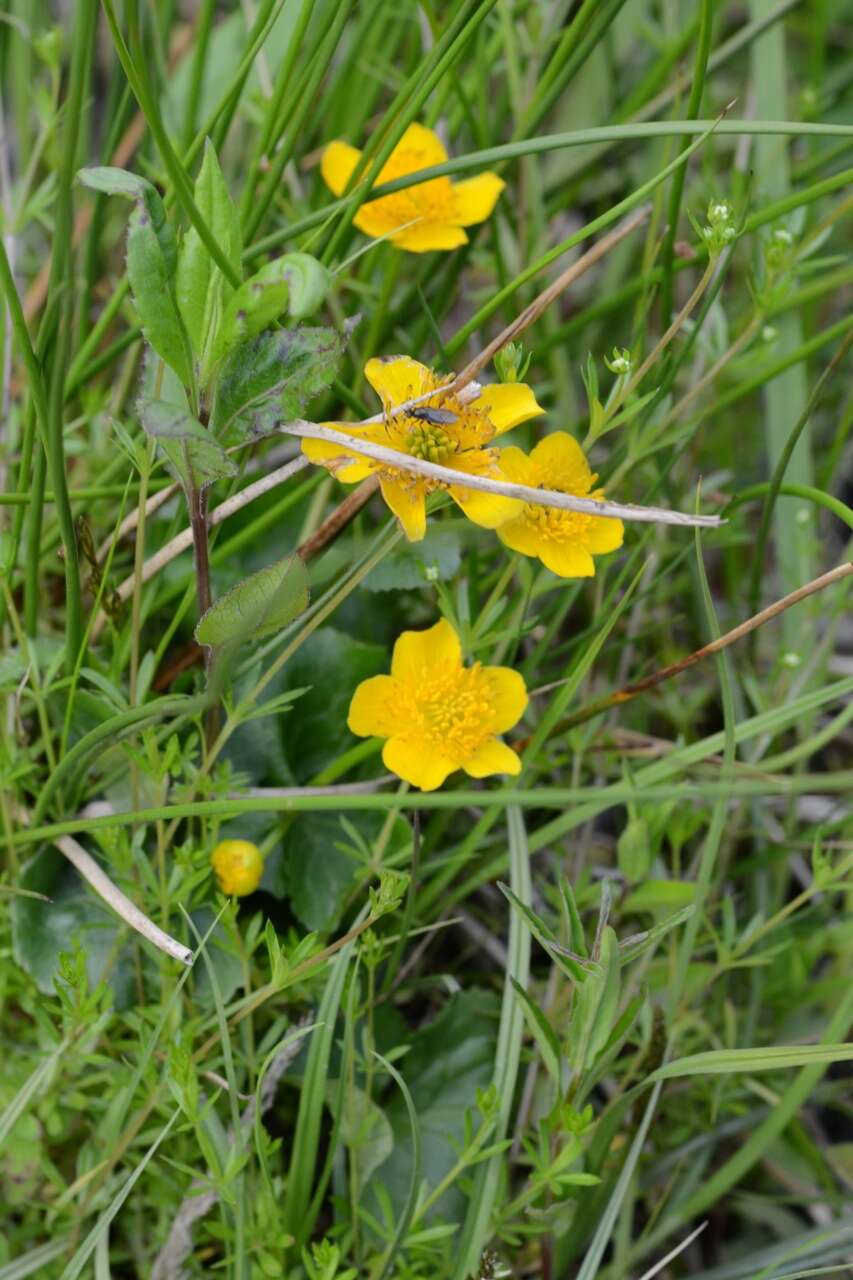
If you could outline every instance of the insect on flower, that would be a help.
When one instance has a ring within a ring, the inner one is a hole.
[[[383,402],[383,421],[366,424],[326,423],[351,438],[386,447],[416,459],[447,467],[460,474],[457,484],[408,471],[403,461],[398,465],[373,459],[335,442],[305,439],[302,448],[311,461],[325,466],[343,483],[355,483],[377,473],[383,498],[399,520],[409,541],[419,541],[426,533],[426,496],[439,490],[446,491],[474,524],[493,529],[520,513],[519,501],[465,487],[466,474],[501,480],[500,451],[491,445],[496,436],[543,412],[531,388],[523,383],[499,383],[482,386],[474,398],[446,394],[448,381],[409,356],[399,355],[370,359],[365,366],[365,377]],[[390,412],[414,400],[419,402],[402,412]]]
[[[409,416],[426,423],[436,426],[448,425],[458,421],[458,415],[451,411],[439,408],[434,408],[426,406],[416,406],[410,410]]]

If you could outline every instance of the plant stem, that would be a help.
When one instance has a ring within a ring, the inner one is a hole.
[[[199,619],[209,609],[211,602],[209,548],[208,539],[207,506],[206,494],[194,488],[188,496],[188,502],[195,560],[198,613]]]

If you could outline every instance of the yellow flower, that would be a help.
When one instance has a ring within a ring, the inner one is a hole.
[[[237,839],[230,839],[218,843],[211,856],[211,863],[221,889],[227,896],[245,896],[255,891],[262,877],[264,864],[259,848],[253,842]]]
[[[621,520],[525,503],[520,515],[500,527],[497,534],[508,547],[525,555],[539,558],[553,573],[566,578],[595,576],[593,556],[617,549],[623,542],[623,525]],[[500,460],[502,470],[511,481],[536,488],[546,488],[581,497],[604,498],[603,489],[592,489],[598,477],[592,472],[580,447],[573,437],[563,432],[556,432],[545,437],[528,456],[513,445],[502,450]]]
[[[506,183],[494,173],[486,172],[475,177],[455,183],[446,177],[436,178],[362,205],[354,219],[354,224],[367,235],[374,238],[387,237],[398,247],[413,252],[453,249],[467,242],[468,238],[463,228],[484,221],[491,213]],[[378,175],[377,186],[422,169],[439,165],[448,159],[446,151],[437,135],[422,125],[410,124]],[[343,193],[361,155],[359,150],[341,141],[334,141],[325,149],[321,164],[322,175],[328,187],[338,196]]]
[[[514,727],[524,713],[528,700],[523,677],[509,668],[482,666],[463,667],[460,642],[451,624],[443,619],[426,631],[402,633],[395,643],[390,676],[380,675],[362,682],[354,692],[347,722],[352,732],[362,737],[377,736],[386,738],[382,759],[389,770],[424,791],[437,789],[451,773],[460,768],[476,779],[497,773],[518,774],[522,766],[519,756],[496,736]]]
[[[522,383],[484,385],[477,398],[467,403],[455,396],[432,397],[408,412],[365,427],[339,423],[324,424],[348,435],[460,471],[500,480],[505,478],[499,466],[497,450],[487,447],[495,436],[542,412],[530,387]],[[517,513],[521,505],[515,500],[430,479],[367,457],[330,442],[305,439],[302,448],[311,461],[325,466],[343,483],[354,483],[378,473],[383,498],[401,523],[410,542],[424,538],[426,523],[426,496],[433,491],[445,489],[473,523],[493,529]],[[407,355],[369,359],[365,367],[365,376],[380,397],[386,412],[395,406],[445,385],[446,381]],[[430,406],[442,417],[440,422],[429,419]]]

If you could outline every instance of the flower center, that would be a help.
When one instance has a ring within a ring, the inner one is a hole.
[[[524,519],[535,528],[540,537],[556,542],[571,541],[581,538],[588,528],[593,517],[583,512],[571,511],[531,504],[524,504]]]
[[[412,424],[408,427],[406,437],[407,451],[413,456],[422,460],[442,465],[446,463],[458,449],[458,442],[442,428],[411,420]]]
[[[466,759],[491,736],[492,706],[479,662],[470,668],[451,670],[438,670],[405,689],[402,705],[397,710],[401,722],[407,725],[406,736],[447,757],[460,761]]]

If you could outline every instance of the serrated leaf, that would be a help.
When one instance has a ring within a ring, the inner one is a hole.
[[[287,310],[294,319],[302,319],[317,309],[327,294],[331,277],[327,269],[310,255],[292,252],[267,264],[241,285],[232,296],[226,308],[214,343],[211,364],[215,365],[235,345],[259,334]]]
[[[220,438],[230,429],[237,428],[243,433],[261,434],[270,431],[279,421],[299,416],[308,402],[330,385],[336,373],[345,344],[345,336],[328,327],[302,327],[265,332],[236,346],[225,358],[217,382],[216,398],[211,429]]]
[[[139,405],[140,418],[145,431],[158,441],[186,494],[203,490],[215,481],[236,474],[236,466],[206,428],[182,407],[162,400],[144,400]]]
[[[202,356],[218,324],[223,308],[234,292],[233,286],[223,276],[194,227],[190,227],[183,237],[177,264],[176,295],[178,308],[197,356]],[[205,149],[204,159],[195,184],[194,197],[198,209],[226,257],[237,273],[241,273],[242,238],[236,209],[224,180],[214,148],[208,139]]]
[[[272,634],[303,612],[308,603],[308,576],[306,568],[300,557],[292,555],[264,568],[238,584],[212,604],[197,624],[195,635],[198,643],[211,647]]]

